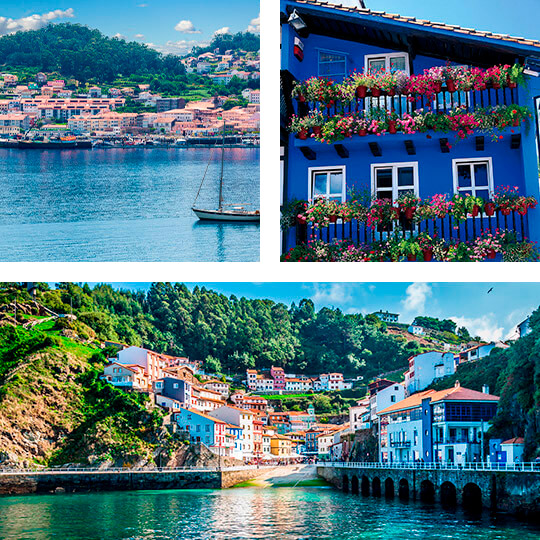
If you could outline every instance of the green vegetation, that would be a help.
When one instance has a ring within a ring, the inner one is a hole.
[[[243,50],[249,52],[255,52],[259,51],[260,45],[260,40],[258,35],[248,32],[241,32],[234,34],[219,34],[215,36],[209,46],[205,47],[196,47],[193,49],[191,54],[195,56],[208,52],[214,52],[214,50],[219,49],[219,53],[223,54],[228,50]]]
[[[440,320],[437,318],[425,316],[417,316],[414,322],[417,325],[434,330],[437,330],[443,332],[455,333],[457,326],[455,322],[451,320],[446,319],[444,320]]]
[[[540,425],[538,421],[540,414],[540,309],[536,309],[530,320],[531,333],[513,343],[509,349],[494,348],[489,356],[474,362],[461,364],[454,375],[441,379],[432,386],[436,389],[443,389],[452,386],[457,379],[462,386],[480,391],[484,384],[489,386],[490,393],[501,396],[497,413],[489,433],[490,437],[506,439],[521,436],[525,438],[525,451],[527,459],[533,459],[540,454]]]

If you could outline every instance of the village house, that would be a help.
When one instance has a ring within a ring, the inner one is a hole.
[[[118,351],[116,358],[114,362],[124,365],[136,365],[141,366],[144,370],[150,383],[155,380],[163,378],[163,371],[168,365],[167,361],[162,355],[141,347],[132,346]]]
[[[292,442],[290,438],[284,435],[276,434],[271,437],[270,441],[271,451],[272,456],[279,459],[289,459],[292,455]]]
[[[134,390],[146,392],[149,390],[149,380],[144,367],[136,364],[124,364],[113,362],[105,367],[102,378],[104,379],[112,385],[127,390]]]
[[[294,113],[304,118],[314,105],[292,97],[293,84],[318,76],[340,83],[352,73],[402,73],[401,77],[423,74],[425,69],[436,75],[442,68],[462,66],[487,70],[501,65],[520,66],[526,84],[491,83],[474,90],[460,91],[445,81],[433,97],[423,95],[411,100],[399,93],[392,95],[369,91],[365,97],[354,98],[351,109],[369,115],[371,110],[394,113],[400,119],[407,119],[419,110],[431,109],[442,114],[450,114],[460,108],[470,114],[488,107],[526,106],[531,112],[537,111],[540,92],[540,41],[488,32],[372,10],[360,6],[343,6],[316,0],[281,0],[281,89],[281,155],[284,163],[282,181],[283,201],[325,199],[344,203],[352,190],[369,190],[370,196],[395,202],[401,194],[412,193],[424,200],[440,195],[469,194],[489,201],[491,194],[511,182],[522,196],[540,198],[537,167],[538,143],[534,121],[527,127],[520,124],[502,127],[495,138],[473,129],[471,134],[455,131],[449,133],[399,132],[395,134],[355,133],[341,141],[319,142],[314,137],[298,138],[287,130]],[[540,239],[540,211],[531,209],[523,220],[517,214],[514,220],[500,218],[519,238]],[[468,215],[458,228],[448,227],[438,232],[446,239],[477,235],[488,226],[486,221],[473,232],[474,216]],[[290,228],[283,236],[283,251],[305,241],[311,232],[303,223]],[[371,241],[371,231],[361,222],[358,242]],[[340,104],[323,110],[324,118],[333,118],[340,108]],[[357,241],[356,224],[352,223],[349,234]],[[499,226],[499,217],[489,225],[493,230]],[[439,221],[434,219],[429,225],[430,232]],[[339,238],[342,228],[338,226],[334,235]]]
[[[189,437],[190,442],[195,443],[202,443],[212,451],[218,455],[223,456],[231,455],[234,445],[227,436],[227,423],[217,418],[205,414],[197,410],[185,408],[180,408],[180,410],[174,414],[174,420],[178,425],[178,429]]]
[[[483,461],[483,437],[489,426],[488,422],[495,416],[499,398],[490,394],[487,386],[480,392],[461,387],[458,381],[454,387],[440,391],[428,390],[416,393],[378,413],[380,426],[379,435],[379,461],[398,462],[408,462],[412,461],[460,463],[478,461]]]
[[[456,365],[466,362],[472,362],[489,355],[494,348],[506,349],[510,346],[502,342],[498,341],[498,342],[483,343],[469,347],[459,352],[456,358]]]
[[[219,393],[223,398],[228,399],[230,391],[230,386],[228,383],[215,379],[211,379],[202,383],[201,382],[201,386],[207,389],[212,390]]]
[[[404,383],[407,395],[423,390],[429,386],[433,381],[442,377],[455,373],[456,365],[453,353],[436,351],[430,351],[413,356],[409,358],[409,367],[404,375],[405,379]]]
[[[240,408],[229,405],[223,405],[210,413],[211,417],[219,419],[227,423],[240,427],[242,431],[242,448],[244,458],[248,459],[253,457],[254,447],[254,427],[253,425],[254,413]]]

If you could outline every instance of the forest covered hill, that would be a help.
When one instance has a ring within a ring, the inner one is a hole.
[[[267,299],[253,299],[230,297],[197,285],[192,291],[184,284],[153,283],[147,292],[118,291],[107,285],[88,286],[61,282],[55,290],[44,284],[38,284],[37,301],[59,313],[69,313],[72,308],[79,321],[93,329],[101,340],[116,340],[131,345],[140,345],[158,352],[202,360],[209,371],[231,374],[243,374],[247,368],[268,368],[274,365],[283,367],[290,372],[313,374],[338,370],[350,377],[362,376],[366,380],[379,374],[405,367],[410,356],[428,348],[417,340],[409,341],[402,335],[388,332],[386,325],[373,315],[345,314],[339,309],[323,308],[317,311],[310,299],[302,299],[290,306]],[[19,301],[31,300],[22,284],[0,284],[0,307],[14,300],[19,294]]]

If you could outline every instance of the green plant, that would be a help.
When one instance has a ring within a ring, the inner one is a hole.
[[[422,250],[421,250],[420,246],[415,238],[408,238],[402,240],[399,244],[400,251],[403,255],[408,256],[416,256],[420,254]]]
[[[284,204],[281,210],[280,225],[282,231],[286,231],[296,223],[296,218],[299,213],[304,213],[308,205],[307,201],[295,199],[292,199]]]

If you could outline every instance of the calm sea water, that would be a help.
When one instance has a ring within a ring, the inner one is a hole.
[[[524,524],[492,519],[488,516],[473,519],[458,511],[454,513],[441,510],[439,506],[423,506],[416,502],[407,503],[348,495],[329,488],[239,488],[227,490],[149,491],[59,495],[36,495],[0,498],[0,537],[4,540],[45,540],[58,538],[63,540],[174,539],[205,539],[220,540],[259,539],[272,540],[307,539],[434,540],[446,539],[461,540],[537,540],[540,532]]]
[[[259,226],[255,224],[204,224],[199,222],[190,210],[211,154],[207,178],[198,203],[213,208],[217,207],[220,160],[220,151],[208,149],[154,149],[33,150],[0,149],[0,261],[259,261]],[[253,203],[259,206],[259,149],[226,149],[224,197],[228,203]]]

